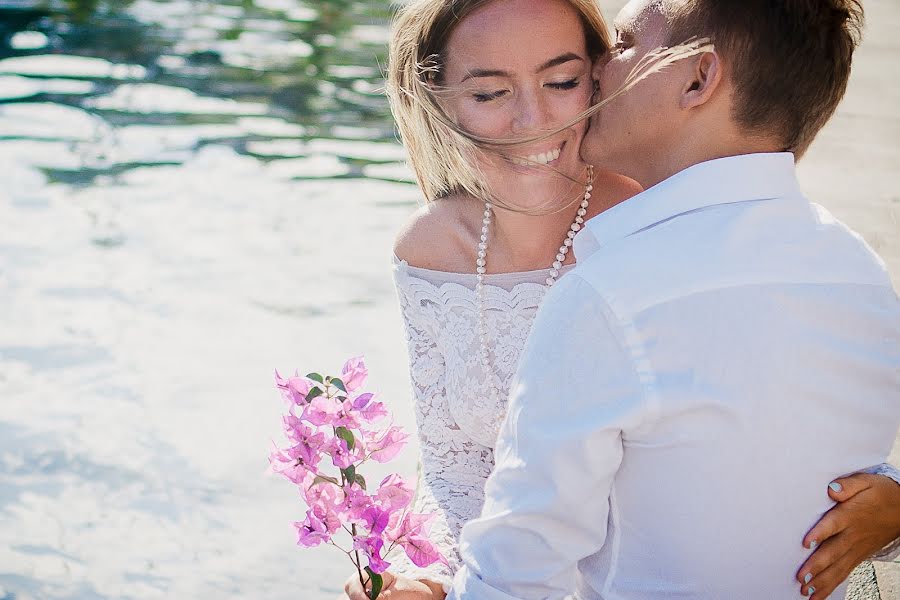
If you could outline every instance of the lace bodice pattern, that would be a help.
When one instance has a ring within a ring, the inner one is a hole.
[[[489,275],[485,279],[486,324],[492,373],[485,373],[479,359],[478,305],[475,294],[475,275],[438,272],[409,266],[406,262],[394,259],[394,276],[406,330],[416,418],[420,444],[420,469],[415,508],[417,512],[437,514],[430,535],[450,562],[449,567],[438,564],[421,570],[404,557],[392,557],[392,571],[413,578],[434,580],[448,590],[453,576],[460,566],[457,544],[463,524],[479,515],[484,501],[484,484],[494,465],[493,446],[505,415],[508,390],[539,305],[546,292],[547,271]],[[494,399],[486,382],[488,376],[493,377],[501,396]]]

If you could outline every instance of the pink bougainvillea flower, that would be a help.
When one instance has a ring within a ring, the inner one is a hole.
[[[379,535],[383,533],[388,526],[390,521],[390,512],[376,506],[371,506],[362,513],[361,518],[368,530],[374,535]]]
[[[333,531],[329,528],[327,520],[328,516],[327,512],[318,511],[316,506],[307,511],[306,519],[302,522],[295,522],[294,525],[298,535],[297,544],[306,547],[315,547],[324,542],[330,541]]]
[[[295,484],[300,485],[308,479],[307,474],[316,474],[318,465],[322,457],[314,450],[304,444],[299,444],[283,450],[277,447],[273,441],[273,450],[269,455],[270,470],[285,477]]]
[[[374,439],[368,439],[366,445],[373,460],[383,463],[390,462],[402,449],[406,445],[409,435],[403,432],[401,428],[396,426],[391,426],[384,432],[369,432]]]
[[[365,393],[357,396],[351,400],[353,409],[362,419],[368,422],[374,422],[380,420],[388,415],[388,413],[383,403],[374,400],[375,395],[370,393]]]
[[[309,481],[305,483],[301,489],[302,494],[308,506],[336,507],[339,501],[339,494],[343,495],[338,486],[327,481],[320,481],[313,483],[314,478],[309,478]]]
[[[290,405],[302,405],[306,404],[306,397],[317,383],[304,377],[296,376],[288,378],[282,378],[276,369],[275,374],[276,384],[286,402]]]
[[[302,418],[313,425],[318,426],[333,425],[339,413],[339,404],[334,400],[323,396],[319,396],[313,400],[304,410]]]
[[[283,426],[286,436],[293,442],[300,444],[305,444],[314,449],[318,449],[322,447],[326,438],[325,433],[312,428],[304,424],[302,420],[294,415],[290,414],[283,417]]]
[[[337,409],[331,423],[334,427],[344,427],[348,429],[357,429],[361,425],[354,415],[351,401],[348,399],[340,403],[336,404]]]
[[[446,560],[433,542],[423,537],[414,536],[398,542],[403,548],[410,560],[418,567],[426,567],[437,562],[441,562],[447,564]]]
[[[384,573],[391,565],[381,557],[384,542],[380,537],[372,536],[363,538],[358,537],[354,539],[354,549],[358,550],[364,553],[368,559],[369,566],[374,573],[379,574]]]
[[[368,375],[368,371],[362,356],[358,356],[350,359],[343,365],[341,378],[348,392],[353,392],[360,388],[364,383]]]
[[[341,469],[346,469],[360,459],[358,454],[352,451],[349,447],[346,441],[340,438],[334,438],[330,446],[326,451],[332,458],[333,465]]]
[[[404,509],[409,505],[414,496],[414,491],[398,474],[392,474],[385,478],[381,483],[375,495],[376,500],[392,512]]]
[[[399,526],[395,528],[388,533],[389,538],[400,543],[405,539],[411,537],[425,536],[429,532],[431,523],[436,516],[432,514],[427,514],[409,513],[404,516]]]

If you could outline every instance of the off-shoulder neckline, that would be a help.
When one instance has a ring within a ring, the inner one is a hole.
[[[417,273],[428,276],[435,276],[445,278],[475,278],[475,273],[462,273],[447,271],[434,270],[410,265],[407,261],[396,256],[396,254],[392,254],[392,263],[395,268],[402,268],[413,274]],[[513,279],[535,277],[549,273],[550,268],[527,271],[501,273],[489,273],[485,275],[485,281],[507,278]],[[560,272],[564,273],[574,268],[575,264],[563,266]]]

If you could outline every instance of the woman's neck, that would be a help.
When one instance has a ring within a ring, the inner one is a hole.
[[[579,186],[566,204],[565,208],[552,214],[539,216],[524,214],[495,206],[488,243],[488,272],[519,272],[546,269],[556,260],[556,256],[575,218],[584,193]],[[573,262],[572,253],[568,254],[566,264]]]

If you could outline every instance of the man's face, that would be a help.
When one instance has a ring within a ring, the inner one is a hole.
[[[683,80],[684,65],[676,64],[659,73],[649,76],[627,92],[611,101],[594,117],[582,148],[582,155],[586,161],[637,178],[643,164],[664,149],[673,135],[679,112],[678,97]],[[648,53],[668,44],[669,31],[668,22],[661,11],[660,0],[631,0],[615,18],[616,44],[607,57],[597,62],[594,75],[601,83],[596,102],[607,98],[620,88],[631,72]]]

